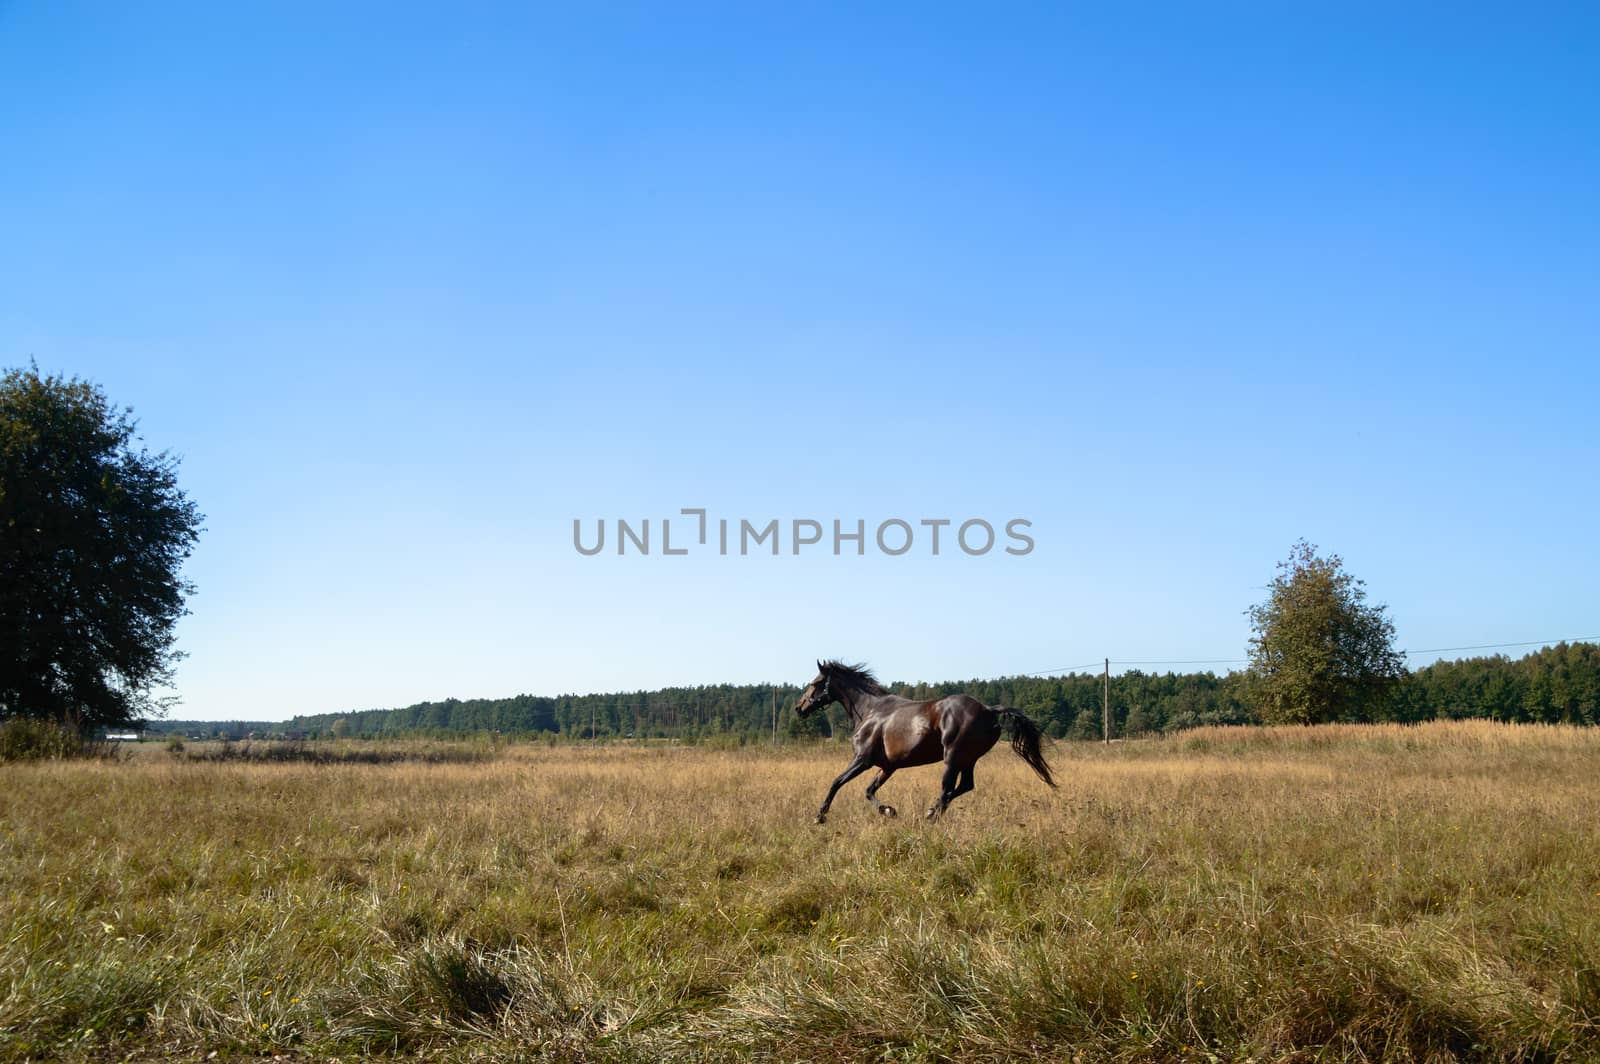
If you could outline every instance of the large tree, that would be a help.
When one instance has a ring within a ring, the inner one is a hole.
[[[80,380],[44,375],[34,367],[9,371],[0,381],[0,719],[24,716],[55,719],[82,728],[124,724],[162,712],[152,690],[169,681],[175,660],[174,628],[191,588],[179,571],[197,539],[202,517],[176,484],[176,458],[142,448],[130,410],[115,410],[98,387]]]
[[[1394,627],[1381,605],[1367,605],[1364,583],[1345,571],[1338,555],[1318,556],[1316,547],[1302,540],[1294,545],[1288,559],[1280,563],[1267,600],[1247,611],[1253,626],[1246,689],[1261,718],[1268,723],[1312,723],[1371,720],[1379,716],[1387,699],[1406,672],[1402,657],[1393,647]]]

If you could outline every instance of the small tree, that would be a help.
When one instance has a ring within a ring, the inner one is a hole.
[[[1103,739],[1103,710],[1096,708],[1085,708],[1078,713],[1071,726],[1068,735],[1069,739],[1084,741]]]
[[[201,516],[176,485],[176,459],[135,447],[135,424],[127,411],[114,410],[98,387],[83,381],[41,376],[36,368],[9,371],[0,381],[0,720],[21,717],[52,719],[81,728],[121,725],[164,712],[149,690],[169,681],[176,654],[173,630],[192,588],[178,571],[197,540]]]
[[[819,740],[832,737],[832,725],[827,713],[822,712],[803,717],[795,715],[790,718],[787,728],[788,738],[799,740]]]
[[[1373,720],[1406,670],[1401,657],[1393,648],[1394,626],[1385,616],[1383,605],[1366,605],[1364,583],[1345,571],[1339,556],[1319,557],[1314,546],[1301,539],[1291,550],[1288,560],[1280,563],[1266,602],[1248,609],[1254,633],[1250,641],[1250,664],[1244,690],[1266,723],[1313,723]]]
[[[1124,734],[1128,737],[1136,737],[1154,730],[1152,717],[1141,705],[1135,704],[1129,708],[1123,727]]]

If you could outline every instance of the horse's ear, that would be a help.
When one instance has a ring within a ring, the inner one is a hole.
[[[819,674],[825,671],[823,663],[819,659],[816,664],[817,664],[817,669]]]

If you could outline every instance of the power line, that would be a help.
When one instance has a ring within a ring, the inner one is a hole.
[[[1078,670],[1094,668],[1101,665],[1102,661],[1098,660],[1086,664],[1067,667],[1062,667],[1046,669],[1030,672],[1019,673],[1014,675],[1029,677],[1037,677],[1060,673],[1078,672]]]
[[[1111,659],[1111,665],[1166,665],[1189,664],[1240,664],[1245,663],[1250,659],[1193,659],[1171,660],[1129,660]]]
[[[1587,642],[1600,640],[1600,635],[1559,639],[1552,639],[1496,644],[1487,644],[1401,651],[1402,655],[1412,655],[1466,650],[1493,649],[1565,643]]]
[[[1459,651],[1553,645],[1559,643],[1598,642],[1600,636],[1584,636],[1559,639],[1549,639],[1493,644],[1482,644],[1399,651],[1408,656]],[[1251,659],[1109,659],[1112,666],[1248,664]],[[1045,669],[1014,674],[1023,677],[1040,677],[1063,673],[1075,673],[1081,670],[1092,670],[1102,665],[1103,659],[1078,665]]]
[[[1245,664],[1249,659],[1194,659],[1172,660],[1136,660],[1110,659],[1110,665],[1159,665],[1182,664]],[[1062,667],[1012,674],[1024,677],[1040,677],[1060,673],[1073,673],[1083,670],[1095,670],[1094,674],[1098,674],[1098,669],[1104,664],[1105,659],[1068,667]]]

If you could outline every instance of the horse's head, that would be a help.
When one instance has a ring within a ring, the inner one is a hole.
[[[818,661],[818,674],[805,689],[799,701],[794,708],[794,712],[801,718],[838,700],[838,694],[832,690],[831,666]]]

